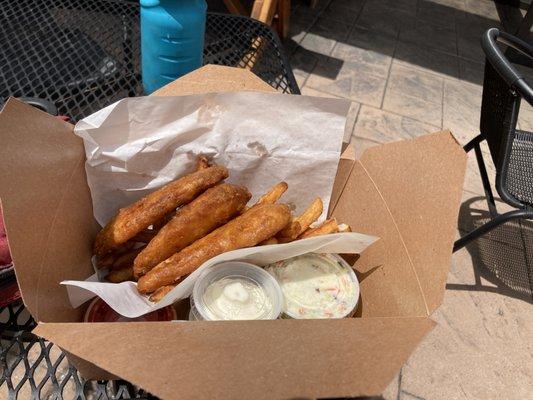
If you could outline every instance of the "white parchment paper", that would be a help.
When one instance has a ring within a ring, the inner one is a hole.
[[[91,191],[95,218],[103,226],[118,210],[163,185],[193,170],[197,154],[203,154],[212,157],[213,161],[228,168],[231,174],[227,181],[247,186],[254,195],[252,202],[277,182],[286,181],[290,187],[282,198],[283,202],[292,204],[297,214],[316,197],[321,197],[325,207],[322,219],[326,214],[339,159],[349,102],[344,100],[264,93],[241,92],[235,93],[208,94],[178,97],[144,97],[124,99],[80,121],[75,128],[75,133],[83,139],[87,158],[86,167],[88,184]],[[65,281],[72,305],[76,308],[94,296],[99,296],[117,312],[131,319],[166,306],[190,295],[196,278],[203,268],[214,263],[239,259],[262,265],[308,252],[359,253],[374,241],[375,237],[354,233],[311,238],[286,244],[242,249],[220,255],[206,262],[155,305],[139,294],[133,281],[115,284],[98,281],[96,274],[83,281]]]
[[[276,182],[287,181],[289,188],[282,200],[295,206],[297,212],[305,207],[316,197],[321,197],[327,208],[339,159],[349,102],[345,100],[267,93],[239,92],[234,93],[207,94],[177,97],[141,97],[124,99],[80,121],[75,128],[75,133],[84,140],[87,160],[86,167],[88,183],[92,196],[95,219],[104,226],[117,210],[193,169],[196,155],[204,154],[213,158],[216,163],[226,166],[231,173],[227,182],[246,185],[257,198]]]
[[[136,282],[125,282],[118,284],[103,282],[98,282],[95,275],[84,281],[63,281],[62,284],[67,286],[68,295],[73,307],[77,307],[95,296],[99,296],[114,310],[125,317],[134,318],[167,306],[190,295],[195,281],[204,268],[221,262],[235,260],[245,261],[261,266],[309,252],[328,253],[360,253],[378,238],[358,233],[338,233],[300,240],[285,244],[260,246],[232,251],[220,255],[209,260],[179,284],[160,301],[154,304],[136,290]]]

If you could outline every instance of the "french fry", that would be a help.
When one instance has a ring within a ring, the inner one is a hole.
[[[272,187],[269,191],[259,198],[256,204],[256,205],[263,204],[272,204],[276,202],[283,194],[287,189],[289,185],[285,182],[280,182]]]
[[[112,283],[120,283],[126,281],[134,281],[133,268],[134,267],[130,266],[125,268],[111,271],[106,277],[107,281],[111,282]]]
[[[174,285],[169,285],[163,286],[158,289],[153,293],[150,295],[149,300],[152,302],[158,302],[176,286],[176,284],[172,284]]]
[[[339,232],[339,227],[335,218],[327,220],[319,226],[313,228],[309,228],[300,235],[297,239],[302,239],[317,236],[333,233]]]
[[[287,238],[293,240],[295,239],[305,231],[309,228],[309,226],[319,218],[323,211],[323,204],[321,198],[316,198],[306,210],[299,216],[292,221],[287,227],[282,230],[278,236],[278,238]]]
[[[143,247],[137,248],[120,255],[115,259],[113,263],[109,268],[113,270],[120,270],[129,266],[133,265],[133,261],[142,250],[143,250],[144,246]]]
[[[119,257],[132,249],[135,243],[134,241],[128,241],[116,249],[112,252],[104,256],[99,258],[97,262],[97,268],[101,269],[106,268],[110,268]]]
[[[117,257],[117,253],[110,253],[100,258],[97,262],[97,268],[101,268],[102,269],[111,267],[115,261]]]
[[[352,231],[350,226],[346,224],[343,223],[338,225],[338,232],[344,233],[346,232],[350,232]]]
[[[210,165],[208,158],[205,156],[198,156],[197,159],[196,167],[196,171],[197,171],[208,168]]]
[[[267,245],[278,244],[279,242],[277,238],[276,237],[272,237],[272,238],[267,239],[257,245]]]
[[[297,232],[301,229],[300,227],[300,223],[293,217],[295,216],[291,216],[291,220],[290,221],[285,228],[281,231],[280,231],[276,237],[278,239],[279,243],[284,243],[289,242],[293,240],[297,237]]]

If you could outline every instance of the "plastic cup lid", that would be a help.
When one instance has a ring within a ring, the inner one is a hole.
[[[250,263],[231,261],[207,267],[198,278],[193,289],[193,294],[191,301],[200,317],[205,320],[234,320],[257,319],[276,319],[280,315],[283,302],[283,295],[277,281],[269,274],[261,268]],[[222,294],[214,299],[211,295],[216,290],[221,290],[224,294],[227,288],[237,289],[231,292],[234,302],[224,310],[220,309],[216,299],[227,296]],[[248,316],[240,304],[251,304],[251,300],[256,312],[253,318]],[[247,293],[257,293],[256,297],[252,301]],[[218,289],[213,289],[218,282],[223,282]],[[242,300],[238,296],[243,296]]]

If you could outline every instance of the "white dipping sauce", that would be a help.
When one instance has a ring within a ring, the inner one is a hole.
[[[209,284],[206,288],[202,298],[206,311],[210,312],[212,320],[247,320],[260,319],[262,315],[268,314],[272,308],[272,304],[264,289],[252,280],[239,277],[233,277],[229,276],[215,281]]]

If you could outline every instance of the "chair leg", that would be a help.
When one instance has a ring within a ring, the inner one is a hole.
[[[466,235],[461,238],[454,243],[453,252],[455,252],[462,248],[470,242],[491,231],[502,224],[511,220],[518,219],[529,219],[533,218],[533,210],[525,209],[521,209],[519,210],[515,210],[499,215],[485,224],[470,232]]]
[[[471,151],[477,144],[478,147],[480,142],[481,143],[484,139],[483,135],[480,134],[474,138],[463,147],[464,151],[467,152]]]
[[[490,214],[492,218],[498,217],[498,211],[497,213],[494,197],[488,176],[482,153],[479,143],[476,143],[474,148],[482,182]]]

